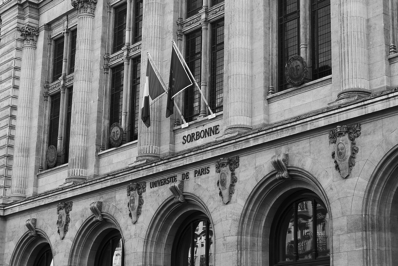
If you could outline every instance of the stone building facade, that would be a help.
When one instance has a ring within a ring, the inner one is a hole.
[[[0,5],[1,33],[0,54],[0,265],[21,266],[36,266],[209,265],[395,265],[398,258],[398,192],[398,103],[397,2],[393,0],[362,1],[352,0],[167,0],[1,0]],[[150,127],[145,126],[140,117],[149,56],[167,89],[169,83],[172,40],[176,43],[206,101],[194,84],[175,97],[174,114],[169,118],[165,117],[168,98],[165,94],[151,103]]]

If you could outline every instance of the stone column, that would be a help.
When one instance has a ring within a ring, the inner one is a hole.
[[[203,7],[200,13],[201,13],[202,43],[202,48],[201,55],[202,53],[201,72],[201,88],[203,95],[208,95],[207,91],[208,85],[207,86],[209,73],[209,32],[208,27],[209,29],[208,12],[208,0],[203,0]],[[201,97],[200,114],[201,118],[202,117],[206,116],[207,107],[204,101],[203,97]],[[209,99],[209,97],[206,98]]]
[[[358,96],[360,97],[367,96],[370,92],[368,91],[369,87],[368,62],[367,39],[367,14],[366,1],[356,0],[341,0],[340,17],[341,18],[340,27],[341,40],[340,42],[341,68],[342,92],[339,93],[338,98],[339,99],[349,98]]]
[[[88,121],[90,109],[90,100],[92,69],[91,51],[92,45],[93,26],[94,22],[94,13],[97,1],[95,0],[72,0],[72,6],[77,9],[78,22],[76,50],[76,56],[74,78],[74,93],[71,118],[71,130],[69,158],[68,175],[66,182],[78,181],[84,181],[87,176],[87,157],[88,129],[90,122]]]
[[[164,26],[162,21],[163,13],[163,0],[152,0],[150,1],[144,1],[145,5],[144,10],[145,8],[144,25],[146,30],[143,33],[143,49],[149,52],[154,62],[160,71],[162,71],[161,62],[162,64],[161,53],[164,49],[163,36]],[[138,156],[137,160],[153,160],[159,158],[160,154],[160,126],[161,114],[163,118],[165,114],[165,106],[162,111],[161,98],[151,104],[150,111],[150,127],[148,128],[143,124],[140,118],[140,132],[138,140]],[[142,70],[146,70],[146,58],[141,62],[145,62],[142,66]],[[141,73],[145,76],[146,71],[142,71]],[[142,82],[141,88],[143,88],[144,82]]]
[[[309,50],[310,38],[309,29],[308,25],[310,25],[310,1],[300,1],[300,51],[300,55],[304,60],[307,63],[307,67],[311,68],[311,60]]]
[[[26,197],[27,180],[29,173],[29,153],[31,140],[30,138],[32,106],[32,100],[34,88],[35,56],[36,47],[38,32],[38,28],[26,25],[17,29],[19,30],[24,40],[22,56],[21,73],[21,78],[20,82],[16,130],[15,137],[15,149],[11,193],[11,199],[15,200],[19,200]]]
[[[251,1],[243,0],[237,0],[235,1],[225,1],[225,12],[226,40],[226,54],[227,60],[225,80],[225,87],[228,91],[225,94],[225,102],[224,106],[225,110],[224,114],[225,134],[235,133],[245,131],[251,128],[251,91],[252,87],[251,64],[252,59],[251,48]]]

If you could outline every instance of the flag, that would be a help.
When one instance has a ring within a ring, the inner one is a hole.
[[[147,66],[147,70],[146,74],[144,90],[142,107],[141,112],[141,118],[144,124],[148,127],[150,126],[150,103],[157,98],[163,93],[164,93],[164,89],[152,65],[150,60],[148,58]]]
[[[172,51],[169,82],[168,97],[166,114],[166,118],[170,116],[173,112],[174,102],[173,97],[188,87],[192,85],[192,82],[186,70],[177,53],[178,53],[176,49],[178,49],[173,42]]]

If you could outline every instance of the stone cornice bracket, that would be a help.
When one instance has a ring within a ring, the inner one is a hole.
[[[77,9],[78,15],[82,14],[86,14],[94,16],[95,8],[96,8],[97,0],[71,0],[71,3],[74,8]]]
[[[36,227],[36,218],[31,218],[26,221],[26,224],[25,224],[29,231],[30,232],[29,235],[34,237],[37,236]]]
[[[142,207],[144,203],[143,197],[142,195],[146,190],[146,182],[142,182],[140,183],[130,183],[127,188],[127,195],[129,198],[128,204],[129,214],[133,224],[137,224],[136,223],[142,211]]]
[[[90,209],[92,213],[93,213],[95,217],[94,218],[95,221],[99,221],[99,222],[103,221],[102,212],[102,201],[97,201],[90,204]]]
[[[181,203],[185,202],[185,198],[183,194],[184,188],[184,182],[185,181],[181,180],[176,183],[172,183],[169,187],[170,191],[173,193],[176,202],[181,202]]]
[[[289,156],[287,153],[283,153],[281,154],[272,156],[271,163],[272,165],[275,169],[277,173],[276,175],[276,179],[280,180],[283,179],[289,179],[290,177],[288,171],[288,164]]]
[[[72,201],[68,201],[66,202],[62,202],[58,203],[57,208],[57,213],[58,217],[57,221],[58,233],[60,235],[60,239],[62,240],[66,237],[65,236],[68,231],[68,229],[70,221],[70,216],[69,214],[72,209],[73,203]]]
[[[38,34],[39,36],[39,31],[38,27],[31,26],[27,24],[23,25],[25,26],[19,27],[16,29],[21,32],[21,36],[24,40],[24,46],[36,48],[37,38]]]
[[[338,126],[334,129],[329,132],[329,144],[334,144],[334,149],[332,153],[332,157],[334,160],[335,165],[335,169],[339,172],[340,176],[345,179],[350,175],[352,169],[355,165],[355,159],[359,149],[356,145],[356,140],[361,134],[361,124],[357,123],[358,124]]]
[[[235,190],[235,183],[237,182],[237,178],[235,174],[235,169],[239,167],[239,156],[235,156],[228,158],[223,158],[219,159],[216,163],[216,173],[219,173],[218,182],[217,180],[217,185],[219,189],[219,194],[224,204],[228,204],[230,201]]]

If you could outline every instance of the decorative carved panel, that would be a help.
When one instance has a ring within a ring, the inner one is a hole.
[[[184,181],[181,180],[176,183],[172,183],[169,188],[170,190],[173,194],[175,198],[175,201],[180,202],[185,202],[185,199],[183,194],[184,186]]]
[[[290,177],[288,173],[288,168],[287,170],[289,156],[285,153],[283,153],[281,154],[272,156],[271,163],[277,172],[276,177],[278,179],[289,179]]]
[[[142,207],[144,202],[142,194],[146,191],[146,185],[145,181],[140,183],[132,183],[128,185],[127,190],[127,194],[129,197],[128,207],[129,211],[129,215],[132,220],[132,223],[135,224],[140,216],[142,211]]]
[[[103,221],[102,212],[102,203],[101,201],[97,201],[90,204],[90,208],[91,212],[95,215],[94,220],[99,221]]]
[[[66,202],[62,202],[58,203],[57,210],[58,217],[57,221],[58,233],[62,241],[65,237],[66,233],[68,232],[68,229],[70,221],[70,216],[69,214],[72,209],[73,203],[72,201],[68,201]]]
[[[31,218],[26,221],[26,224],[25,224],[29,231],[30,236],[35,236],[37,235],[36,230],[36,218]]]
[[[230,202],[231,198],[234,193],[235,189],[235,183],[237,182],[237,178],[235,174],[235,169],[239,167],[239,156],[235,156],[228,158],[223,158],[219,159],[216,163],[216,173],[219,173],[218,182],[217,180],[217,185],[219,189],[219,194],[222,199],[223,203],[226,204]]]

